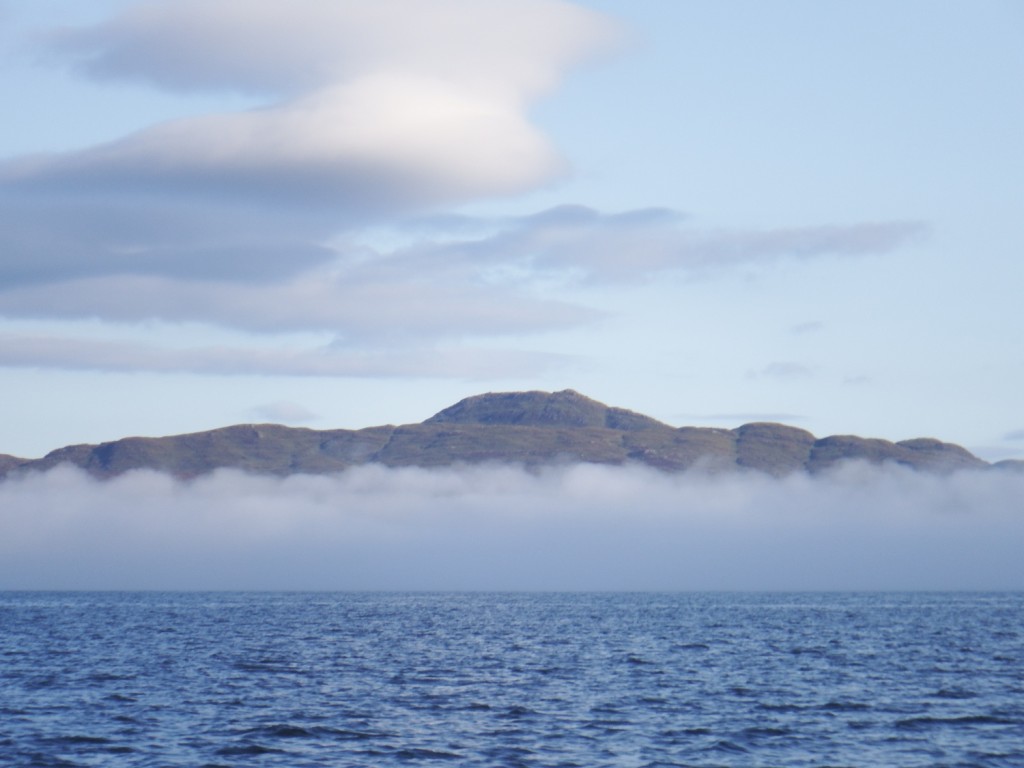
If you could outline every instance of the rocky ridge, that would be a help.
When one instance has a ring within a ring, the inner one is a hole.
[[[674,473],[699,466],[711,471],[755,470],[777,476],[800,472],[817,473],[846,460],[861,460],[876,464],[890,462],[924,471],[947,473],[961,469],[1024,468],[1024,462],[1012,461],[990,465],[959,446],[925,437],[897,442],[853,436],[816,437],[805,430],[776,423],[749,423],[734,429],[670,426],[642,414],[605,405],[569,389],[559,392],[490,393],[466,398],[419,424],[378,426],[355,430],[316,430],[269,424],[247,424],[170,437],[130,437],[97,445],[67,445],[33,461],[0,454],[0,476],[73,464],[102,479],[136,469],[151,469],[190,479],[223,467],[274,475],[335,473],[358,464],[377,463],[392,467],[436,467],[462,463],[507,462],[528,466],[581,462],[616,465],[636,462]]]

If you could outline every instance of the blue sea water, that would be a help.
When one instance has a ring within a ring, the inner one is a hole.
[[[0,766],[19,766],[1024,766],[1024,593],[762,594],[93,593],[7,593],[0,593]]]

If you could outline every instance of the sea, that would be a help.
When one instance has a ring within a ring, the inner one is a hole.
[[[456,593],[0,592],[0,766],[115,766],[544,766],[565,768],[695,766],[1024,766],[1024,593]]]

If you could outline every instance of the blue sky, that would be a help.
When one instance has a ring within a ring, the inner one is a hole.
[[[1024,265],[1024,8],[1018,2],[549,2],[545,0],[433,0],[427,3],[289,0],[156,1],[0,0],[0,92],[7,116],[0,131],[0,452],[32,457],[65,444],[194,431],[240,422],[271,421],[321,428],[419,421],[462,397],[485,391],[570,388],[675,424],[732,426],[755,420],[784,421],[820,434],[849,433],[897,439],[928,435],[963,444],[988,460],[1024,456]]]

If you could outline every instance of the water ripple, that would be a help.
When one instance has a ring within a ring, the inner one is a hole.
[[[715,595],[473,594],[0,593],[0,761],[6,767],[267,767],[459,765],[582,768],[688,766],[977,766],[987,768],[1024,765],[1024,699],[1021,639],[1024,635],[1024,594]]]

